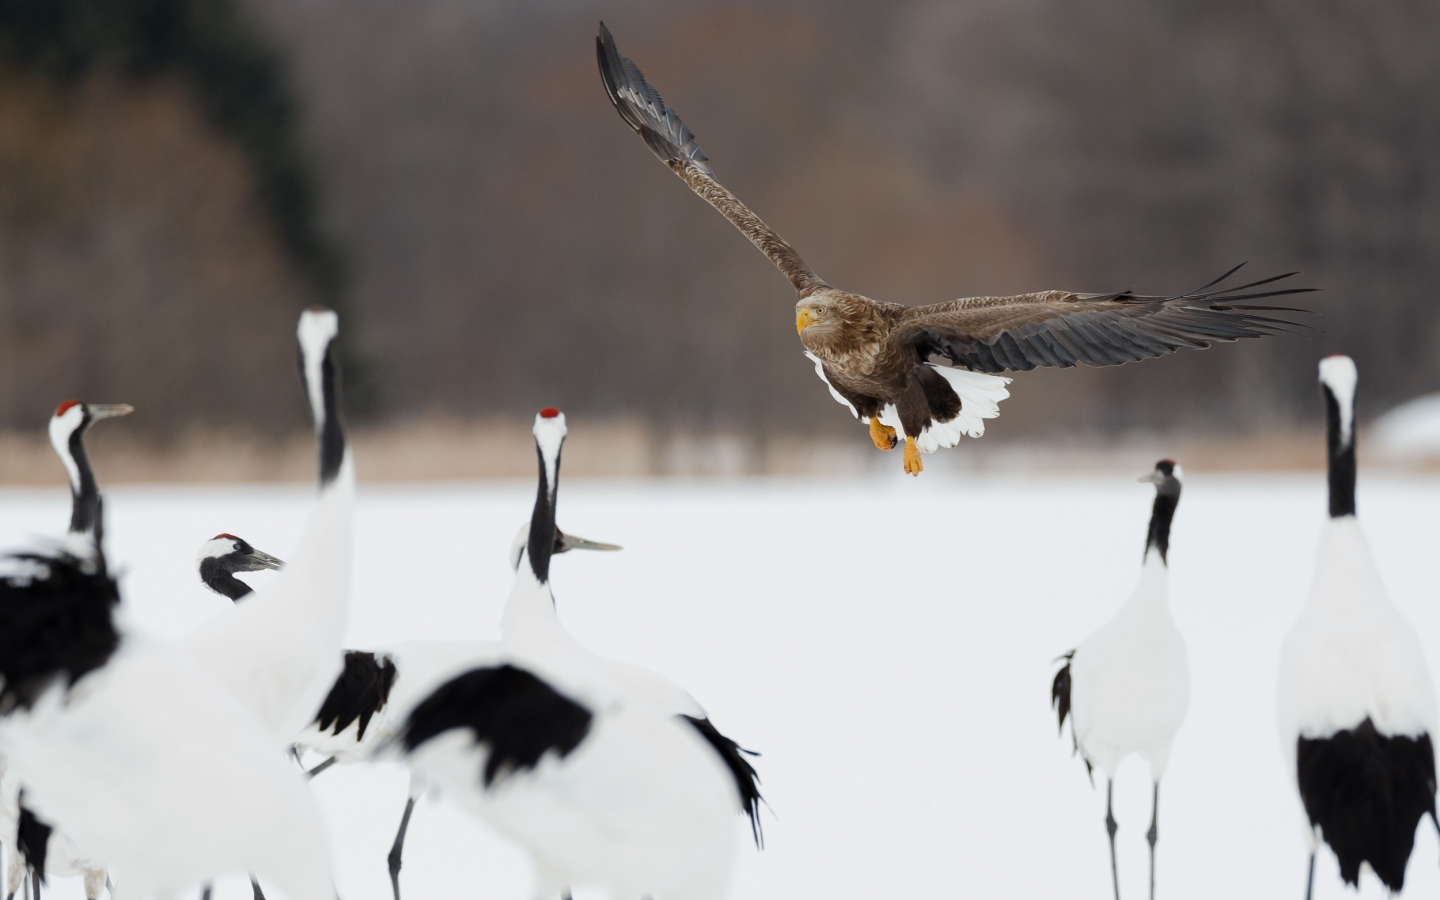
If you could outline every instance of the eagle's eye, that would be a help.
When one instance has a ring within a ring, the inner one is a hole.
[[[818,316],[822,316],[825,314],[826,310],[824,306],[815,307],[815,314]]]

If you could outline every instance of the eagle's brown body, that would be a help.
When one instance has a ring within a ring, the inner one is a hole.
[[[816,275],[794,249],[718,182],[692,133],[630,60],[620,55],[603,23],[596,47],[602,79],[615,108],[658,157],[692,189],[724,215],[784,273],[797,293],[797,327],[803,344],[837,398],[870,423],[872,440],[884,450],[894,445],[896,424],[906,437],[906,471],[919,474],[919,452],[983,433],[982,419],[998,414],[995,404],[1009,394],[1002,387],[1008,380],[957,373],[998,373],[1046,366],[1113,365],[1282,331],[1292,323],[1257,313],[1304,311],[1242,304],[1252,299],[1304,292],[1309,289],[1253,290],[1288,276],[1283,275],[1227,289],[1211,289],[1234,273],[1234,269],[1199,290],[1178,296],[1144,296],[1131,293],[1087,294],[1053,290],[1003,297],[976,297],[916,308],[881,302],[833,288]],[[957,431],[967,394],[982,410],[970,411]],[[931,360],[948,359],[954,369],[938,368]]]
[[[886,404],[894,404],[907,436],[918,436],[931,419],[949,420],[960,410],[961,400],[947,383],[922,361],[915,345],[891,339],[911,309],[897,304],[881,303],[862,296],[825,287],[815,291],[807,299],[821,305],[843,322],[844,328],[822,331],[810,327],[799,333],[804,347],[821,361],[825,378],[831,387],[849,403],[860,418],[875,419]]]

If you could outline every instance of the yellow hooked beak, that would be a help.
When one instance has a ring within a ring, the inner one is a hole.
[[[806,328],[810,326],[815,320],[810,309],[806,308],[801,310],[797,315],[796,323],[797,329],[797,333],[801,333]]]

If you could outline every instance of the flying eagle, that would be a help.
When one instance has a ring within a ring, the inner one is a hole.
[[[1284,331],[1294,323],[1259,313],[1307,311],[1242,302],[1248,300],[1307,292],[1308,288],[1254,290],[1297,274],[1293,272],[1229,288],[1218,288],[1239,266],[1197,290],[1177,296],[1146,296],[1132,293],[1086,294],[1055,290],[1003,297],[973,297],[918,308],[877,301],[832,287],[816,275],[797,252],[720,183],[691,131],[630,59],[621,56],[608,29],[601,23],[597,43],[598,65],[607,93],[621,116],[655,154],[696,193],[722,213],[786,275],[797,293],[796,326],[806,353],[835,398],[868,425],[875,447],[889,451],[904,436],[904,471],[915,476],[922,470],[920,454],[957,444],[961,436],[980,437],[985,419],[995,417],[1010,380],[992,373],[1077,365],[1107,366]],[[932,357],[945,357],[952,366],[932,364]]]

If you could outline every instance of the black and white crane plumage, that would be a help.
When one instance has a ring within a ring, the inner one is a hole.
[[[659,711],[682,718],[708,742],[732,774],[740,807],[749,818],[752,836],[758,848],[763,841],[759,816],[761,801],[758,774],[746,757],[756,755],[719,731],[696,699],[672,680],[650,669],[596,654],[573,637],[561,624],[553,595],[547,588],[545,592],[514,590],[508,600],[501,619],[502,642],[521,652],[563,652],[593,667],[631,697],[643,701]],[[536,447],[542,461],[546,458],[547,442],[555,442],[554,476],[558,479],[560,448],[567,434],[565,417],[558,409],[548,408],[537,414],[535,425]],[[521,584],[520,570],[533,529],[523,526],[516,536],[512,549],[512,564],[517,572],[517,585]]]
[[[1067,715],[1071,718],[1073,744],[1089,769],[1098,765],[1107,778],[1107,827],[1116,900],[1120,897],[1115,845],[1117,826],[1112,807],[1114,777],[1121,761],[1134,752],[1149,764],[1153,789],[1152,821],[1146,837],[1150,848],[1150,898],[1155,895],[1155,848],[1158,838],[1158,791],[1175,735],[1186,716],[1189,694],[1189,670],[1185,645],[1169,611],[1167,591],[1169,534],[1182,489],[1182,470],[1171,460],[1163,460],[1140,481],[1153,483],[1156,489],[1139,582],[1134,592],[1113,618],[1063,658],[1067,661],[1054,678],[1051,697],[1062,730]]]
[[[23,809],[20,800],[20,786],[10,774],[0,774],[0,843],[5,847],[10,861],[6,879],[6,899],[11,900],[20,887],[26,868],[20,861],[23,857],[41,861],[33,875],[33,900],[39,900],[39,886],[47,877],[82,876],[86,900],[96,900],[106,880],[104,866],[94,861],[83,858],[64,835],[53,831]],[[129,414],[134,408],[128,404],[96,404],[67,399],[58,405],[50,420],[48,429],[52,446],[65,468],[71,492],[71,515],[64,546],[69,553],[81,556],[93,555],[101,500],[98,485],[84,441],[89,428],[100,420]],[[28,853],[21,849],[22,837],[28,837]]]
[[[1354,397],[1358,376],[1353,359],[1339,355],[1322,359],[1318,370],[1326,411],[1330,518],[1323,529],[1311,591],[1283,646],[1278,694],[1278,716],[1283,751],[1303,806],[1311,848],[1306,897],[1312,892],[1316,852],[1322,839],[1335,854],[1343,881],[1355,887],[1367,865],[1391,892],[1401,891],[1418,824],[1427,815],[1435,820],[1436,770],[1432,739],[1436,729],[1436,704],[1428,667],[1416,633],[1388,597],[1356,516],[1355,493],[1356,470]]]
[[[412,771],[525,849],[536,867],[535,898],[552,898],[572,885],[597,885],[620,900],[650,896],[672,900],[703,900],[725,895],[736,839],[733,818],[739,807],[733,773],[696,728],[618,685],[607,669],[560,631],[537,632],[520,641],[507,634],[495,660],[460,673],[407,710],[399,740],[391,745]],[[548,578],[555,533],[555,499],[564,423],[556,410],[545,410],[535,424],[540,476],[537,497],[507,610],[519,603],[554,606]]]
[[[118,586],[106,569],[97,514],[95,552],[81,557],[63,551],[16,554],[0,564],[0,749],[23,792],[24,805],[36,821],[66,834],[88,857],[105,860],[115,874],[115,895],[123,900],[174,895],[222,873],[245,869],[274,880],[292,900],[333,900],[327,841],[320,811],[301,778],[276,751],[264,725],[186,651],[117,627]]]

